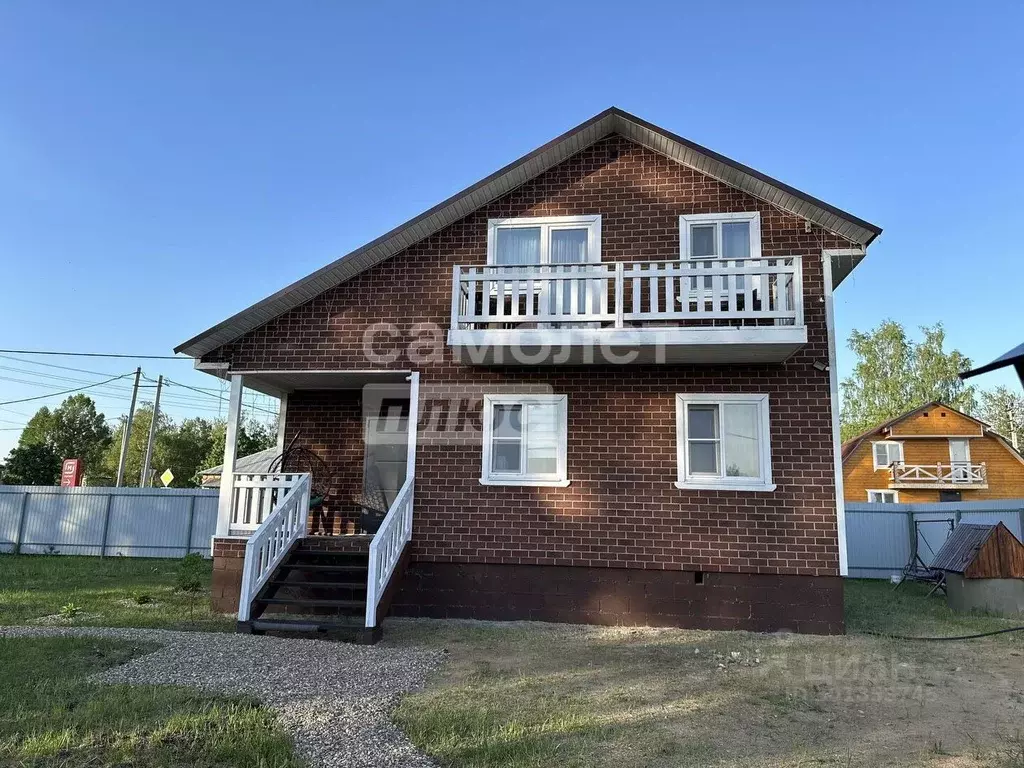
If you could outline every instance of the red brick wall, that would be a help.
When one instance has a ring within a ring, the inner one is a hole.
[[[764,255],[802,255],[807,345],[784,364],[755,366],[648,366],[486,369],[458,365],[446,347],[440,360],[411,364],[402,353],[387,367],[419,369],[424,388],[454,382],[485,384],[544,383],[569,396],[568,488],[527,488],[480,486],[480,445],[421,445],[418,453],[414,561],[429,562],[596,566],[834,576],[838,571],[828,374],[811,368],[815,361],[827,362],[821,248],[850,245],[801,220],[619,137],[610,137],[380,265],[212,353],[205,359],[230,361],[233,369],[372,369],[363,352],[363,331],[371,322],[390,321],[400,329],[400,337],[376,345],[376,352],[406,349],[415,322],[448,327],[452,265],[486,262],[486,220],[493,217],[602,214],[602,260],[672,259],[679,254],[678,215],[689,213],[759,210]],[[771,397],[772,456],[775,493],[676,490],[675,392],[767,392]],[[323,430],[333,456],[355,455],[355,440]],[[289,431],[298,417],[289,407]]]
[[[349,521],[356,522],[359,513],[351,499],[362,489],[364,453],[360,391],[299,391],[289,397],[285,431],[285,445],[295,444],[313,451],[327,463],[331,480],[331,492],[325,504],[326,515],[321,530],[330,527],[332,533],[342,533]],[[295,471],[305,471],[306,466],[293,463],[286,468]],[[310,521],[311,530],[317,530],[315,515]]]
[[[213,542],[213,570],[211,582],[211,598],[212,610],[221,613],[236,613],[238,610],[246,541],[240,538],[216,538]]]

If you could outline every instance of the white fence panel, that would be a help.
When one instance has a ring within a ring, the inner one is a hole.
[[[69,488],[30,486],[0,486],[0,552],[20,551],[25,554],[121,555],[135,557],[181,557],[190,552],[208,553],[210,539],[216,528],[218,490],[204,489],[105,488],[101,487]]]
[[[887,578],[900,574],[911,556],[911,537],[917,521],[918,552],[926,565],[930,564],[950,533],[949,521],[979,524],[1003,523],[1020,539],[1024,540],[1024,499],[1012,499],[974,502],[958,502],[910,504],[845,503],[849,576],[856,578]]]

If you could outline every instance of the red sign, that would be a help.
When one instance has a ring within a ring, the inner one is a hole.
[[[66,459],[62,463],[61,479],[60,483],[61,487],[77,487],[81,485],[81,481],[83,469],[81,460],[76,458]]]

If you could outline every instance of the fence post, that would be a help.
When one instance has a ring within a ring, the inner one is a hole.
[[[185,552],[186,558],[191,552],[191,541],[193,530],[196,496],[192,495],[190,499],[188,518]]]
[[[113,497],[113,493],[108,493],[104,517],[102,533],[100,558],[105,558],[105,551],[107,542],[109,527]]]
[[[1024,509],[1018,510],[1019,522],[1019,528],[1022,540],[1024,540]]]
[[[23,494],[19,513],[18,526],[14,543],[13,554],[20,554],[27,517],[28,502],[30,494],[27,490]]]

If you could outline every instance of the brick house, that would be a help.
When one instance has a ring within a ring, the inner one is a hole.
[[[951,501],[978,501],[1024,497],[1024,457],[988,425],[941,402],[930,402],[876,427],[842,444],[845,501],[885,503],[921,503]]]
[[[399,227],[177,347],[203,370],[230,381],[231,393],[215,560],[214,600],[221,609],[236,609],[244,629],[337,628],[342,614],[358,614],[372,641],[385,614],[842,633],[842,575],[845,569],[831,292],[861,260],[881,229],[723,156],[612,107]],[[243,386],[281,397],[280,450],[300,445],[330,468],[329,524],[305,515],[312,483],[287,457],[277,475],[234,474],[234,438]],[[360,499],[373,490],[386,497],[387,516],[375,536],[358,536]]]

